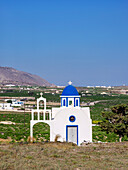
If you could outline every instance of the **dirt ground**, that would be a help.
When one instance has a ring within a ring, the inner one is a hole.
[[[58,143],[46,143],[24,144],[17,144],[19,143],[11,144],[0,144],[0,170],[4,170],[6,169],[10,170],[14,169],[18,170],[37,169],[63,169],[67,170],[68,169],[77,169],[75,170],[84,169],[124,169],[122,170],[128,169],[128,142],[116,143],[93,144],[89,144],[84,146],[79,147],[71,143],[60,143],[56,142]]]

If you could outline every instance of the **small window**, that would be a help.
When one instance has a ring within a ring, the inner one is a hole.
[[[63,101],[63,106],[65,106],[65,98]]]
[[[75,122],[76,119],[75,116],[70,116],[69,119],[70,122]]]
[[[76,101],[76,106],[78,106],[78,98]]]
[[[69,104],[70,105],[72,105],[72,101],[70,99]]]

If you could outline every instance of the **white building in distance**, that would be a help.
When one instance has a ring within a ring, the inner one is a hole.
[[[13,101],[11,105],[12,106],[19,107],[25,104],[23,103],[25,102],[20,101],[16,101],[18,100],[14,101]]]
[[[11,105],[11,103],[0,103],[0,110],[12,110],[13,108]]]
[[[37,123],[42,122],[47,123],[50,127],[50,141],[55,141],[56,136],[59,136],[58,141],[65,142],[65,141],[70,142],[76,143],[78,146],[85,141],[92,142],[92,121],[90,117],[90,111],[89,107],[80,107],[80,97],[75,87],[71,85],[71,82],[68,83],[70,84],[66,87],[64,89],[61,96],[61,107],[59,108],[52,108],[52,110],[46,109],[46,99],[41,96],[37,101],[37,109],[33,110],[32,111],[32,119],[30,122],[30,132],[31,140],[33,137],[33,126]],[[39,105],[40,101],[44,101],[44,108],[43,110],[39,109]]]

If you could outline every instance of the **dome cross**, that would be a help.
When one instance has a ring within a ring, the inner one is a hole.
[[[69,81],[68,84],[71,85],[72,85],[72,81]]]

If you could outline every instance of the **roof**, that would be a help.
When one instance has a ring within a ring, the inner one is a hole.
[[[77,90],[74,86],[70,85],[69,85],[65,87],[63,91],[61,96],[79,96],[79,94]]]

